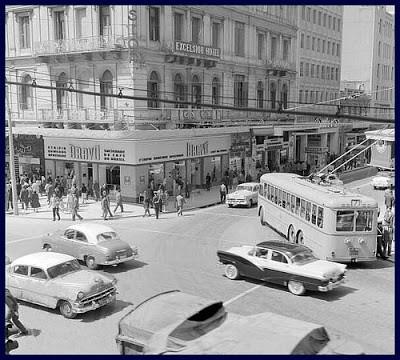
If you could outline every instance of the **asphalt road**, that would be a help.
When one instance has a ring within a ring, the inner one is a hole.
[[[225,249],[235,245],[254,244],[266,239],[281,239],[280,235],[267,227],[262,227],[256,214],[256,209],[234,208],[219,205],[210,208],[186,212],[185,217],[178,217],[174,214],[162,214],[159,220],[152,218],[140,218],[122,219],[108,222],[128,243],[139,247],[140,260],[102,270],[115,275],[118,279],[119,294],[116,303],[70,320],[63,318],[57,311],[26,304],[21,304],[20,315],[23,323],[34,331],[36,336],[19,338],[20,346],[13,354],[117,354],[115,338],[119,319],[135,305],[157,292],[174,289],[205,297],[224,301],[229,311],[245,315],[268,311],[324,325],[331,334],[340,333],[361,344],[367,354],[394,354],[394,262],[379,260],[373,263],[350,265],[348,273],[347,284],[328,293],[309,293],[301,297],[293,296],[285,287],[244,280],[231,281],[223,276],[223,267],[217,263],[216,249]],[[7,241],[6,252],[12,259],[36,251],[40,251],[40,235],[67,226],[71,221],[54,222],[46,220],[28,220],[21,218],[8,218],[7,223]],[[372,191],[361,183],[360,191]],[[383,194],[376,192],[372,196],[378,197]]]

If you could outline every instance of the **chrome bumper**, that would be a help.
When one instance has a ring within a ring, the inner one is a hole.
[[[318,286],[318,290],[322,292],[326,292],[331,290],[341,285],[345,282],[345,278],[342,279],[338,281],[333,283],[331,282],[329,282],[329,284],[325,286]]]
[[[246,205],[249,203],[245,200],[241,200],[231,199],[227,199],[226,202],[229,206],[229,204],[234,205]]]
[[[94,310],[98,308],[106,305],[116,300],[116,293],[114,293],[102,298],[95,300],[88,304],[84,304],[84,305],[78,303],[74,303],[72,304],[72,308],[74,313],[83,313]]]
[[[104,261],[104,265],[114,265],[118,264],[135,259],[137,256],[138,255],[133,255],[129,257],[119,258],[112,260],[108,261]]]

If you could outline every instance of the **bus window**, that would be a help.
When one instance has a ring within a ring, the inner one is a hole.
[[[267,187],[267,196],[266,196],[269,201],[271,197],[271,185],[268,184]]]
[[[294,213],[295,211],[295,196],[293,195],[291,195],[291,212]]]
[[[316,224],[316,219],[317,207],[314,203],[312,206],[312,223],[315,224]]]
[[[300,215],[303,218],[305,218],[305,200],[303,199],[301,199]]]
[[[274,187],[274,200],[275,204],[278,204],[278,192],[279,194],[278,188]]]
[[[264,188],[263,184],[260,184],[259,188],[258,189],[259,195],[263,196]]]
[[[281,189],[277,190],[279,191],[278,194],[278,205],[282,206],[282,191]]]
[[[355,212],[356,218],[356,231],[371,231],[372,229],[373,210],[362,210],[361,211],[357,211]]]
[[[270,194],[270,201],[273,202],[274,202],[275,198],[275,187],[271,185]]]
[[[284,190],[283,192],[282,205],[283,208],[286,208],[287,194]]]
[[[336,231],[353,231],[354,229],[354,216],[355,214],[353,210],[345,210],[341,211],[337,211]]]
[[[318,207],[318,212],[317,223],[318,227],[323,228],[323,209],[322,207]]]
[[[298,216],[300,212],[300,198],[298,197],[296,197],[296,205],[295,212]]]
[[[309,221],[310,221],[311,207],[311,203],[307,201],[306,204],[306,220]]]

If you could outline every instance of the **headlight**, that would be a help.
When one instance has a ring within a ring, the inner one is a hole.
[[[77,296],[77,299],[81,300],[81,298],[82,300],[85,294],[83,292],[79,292]]]

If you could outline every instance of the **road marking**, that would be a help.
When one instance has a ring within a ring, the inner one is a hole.
[[[261,287],[263,285],[257,285],[252,288],[248,290],[247,290],[240,294],[230,299],[225,302],[224,301],[224,306],[225,306],[232,303],[242,297],[248,294]]]
[[[30,240],[34,239],[39,238],[44,235],[39,235],[31,237],[30,237],[18,239],[13,241],[8,241],[6,245],[8,245],[21,242]]]

